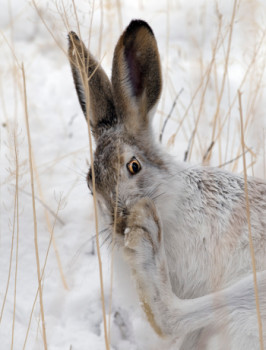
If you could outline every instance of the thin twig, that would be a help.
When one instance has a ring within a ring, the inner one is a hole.
[[[25,120],[27,132],[28,146],[30,169],[31,186],[32,196],[33,217],[34,221],[34,238],[35,250],[37,270],[39,290],[40,309],[41,313],[42,325],[42,329],[44,345],[45,350],[47,350],[47,343],[45,323],[44,315],[43,300],[41,282],[40,261],[39,261],[38,238],[37,225],[37,221],[35,203],[35,199],[34,180],[33,171],[32,152],[30,132],[28,114],[27,96],[25,72],[23,63],[22,62],[21,71],[22,69],[23,85],[24,100],[25,116]]]
[[[52,231],[47,249],[43,267],[42,269],[41,280],[43,280],[46,267],[50,250],[54,233],[55,226],[58,218],[58,213],[60,208],[61,202],[61,197],[59,201],[58,200],[58,205],[56,214],[52,229]],[[22,350],[25,350],[26,345],[30,328],[33,315],[33,313],[37,300],[39,292],[39,285],[35,294],[35,297],[31,311],[30,318],[28,324],[27,330]]]
[[[100,26],[99,35],[98,48],[97,53],[98,51],[97,57],[101,57],[102,42],[103,32],[104,17],[103,4],[103,0],[100,0]]]
[[[220,15],[219,20],[219,25],[215,44],[213,50],[212,54],[212,58],[208,68],[207,73],[205,85],[202,91],[200,104],[194,129],[191,139],[189,143],[189,152],[188,156],[190,161],[190,159],[192,154],[192,150],[194,145],[194,141],[195,137],[198,127],[204,104],[206,92],[208,87],[212,69],[213,69],[213,65],[215,65],[215,60],[218,47],[221,29],[222,23],[222,18]]]
[[[15,226],[16,210],[17,196],[17,192],[15,192],[14,205],[13,222],[12,231],[12,235],[11,248],[9,262],[9,269],[8,274],[6,287],[2,305],[1,309],[0,318],[0,325],[2,320],[5,305],[8,292],[11,275],[12,262],[13,258],[14,239],[15,233]]]
[[[249,152],[249,150],[246,150],[245,152],[232,159],[217,166],[219,168],[221,168],[230,164],[241,158],[243,155]]]
[[[192,106],[194,101],[200,90],[206,77],[209,73],[210,67],[212,64],[212,62],[211,61],[207,69],[204,73],[199,84],[194,92],[194,93],[188,106],[185,111],[183,116],[175,132],[172,137],[175,139],[181,128],[187,116],[189,111]],[[219,25],[217,35],[217,40],[218,40],[220,36],[221,24],[221,18],[219,21]],[[222,38],[221,42],[217,45],[217,49],[215,50],[218,50],[222,44],[224,40],[224,38]]]
[[[247,173],[245,153],[244,131],[242,110],[241,93],[239,89],[238,91],[239,108],[240,114],[241,137],[242,150],[243,154],[244,181],[245,195],[246,200],[246,204],[247,218],[249,238],[249,242],[251,257],[253,273],[254,283],[254,288],[256,303],[257,316],[259,332],[260,345],[260,349],[263,350],[264,348],[263,341],[263,337],[262,324],[259,304],[259,300],[257,280],[256,271],[256,263],[252,236],[251,227],[250,212],[250,208],[248,192],[248,186]]]
[[[52,238],[52,242],[55,254],[58,267],[62,283],[65,289],[67,290],[69,289],[67,284],[66,279],[64,274],[60,256],[59,253],[55,240],[54,236],[52,234],[52,229],[50,219],[47,211],[45,208],[45,218],[47,225],[48,230]],[[44,201],[44,197],[43,194],[40,180],[39,176],[35,163],[33,155],[32,154],[34,169],[34,174],[36,179],[38,191],[42,201]],[[54,217],[57,217],[57,213],[56,216]]]
[[[166,126],[166,125],[170,118],[176,105],[177,101],[181,94],[184,90],[184,88],[181,88],[181,89],[174,100],[173,104],[172,105],[171,109],[168,115],[165,120],[160,133],[159,140],[161,143],[162,141],[163,134]]]
[[[53,217],[56,217],[56,213],[45,203],[44,202],[44,201],[39,198],[40,197],[35,196],[35,200],[39,202],[46,210],[48,210]],[[18,190],[28,196],[32,196],[30,195],[32,194],[26,191],[21,188],[18,188]],[[65,222],[61,219],[58,217],[57,216],[57,220],[61,225],[65,225]]]
[[[114,216],[114,221],[112,235],[112,240],[111,247],[112,245],[111,252],[111,268],[110,287],[109,307],[108,332],[108,334],[109,344],[111,341],[111,317],[112,301],[113,281],[113,271],[114,251],[114,245],[116,232],[117,220],[118,200],[118,189],[119,181],[117,181],[116,188],[116,198]],[[120,167],[120,162],[118,161],[117,174],[117,179],[119,179]],[[118,160],[119,160],[120,156],[119,151],[119,144],[117,147],[117,154]]]
[[[194,139],[195,131],[196,133],[196,129],[195,127],[190,138],[188,144],[187,150],[185,152],[184,156],[184,160],[186,163],[189,154],[190,152],[192,141]]]
[[[1,30],[0,32],[5,42],[9,48],[15,61],[16,62],[18,67],[19,67],[19,63],[16,55],[14,49],[7,39],[3,32]]]
[[[99,228],[98,217],[97,202],[95,184],[95,176],[93,156],[92,141],[92,135],[90,125],[90,120],[89,109],[90,103],[89,82],[92,77],[95,73],[100,65],[100,61],[92,73],[89,77],[87,76],[89,61],[89,56],[87,60],[86,60],[84,51],[82,52],[83,56],[81,58],[73,40],[72,44],[75,51],[75,55],[77,56],[77,62],[72,62],[77,65],[77,69],[79,69],[83,87],[85,91],[86,103],[86,117],[88,128],[89,144],[91,164],[92,178],[93,200],[94,208],[96,239],[97,254],[98,260],[99,272],[101,295],[102,309],[104,329],[105,344],[106,350],[110,350],[110,347],[108,337],[106,317],[106,312],[104,296],[104,292],[103,273],[101,256],[99,238]],[[84,50],[83,45],[82,46],[82,51]]]
[[[58,40],[56,38],[52,31],[47,24],[43,17],[41,13],[41,11],[36,4],[35,0],[32,0],[33,5],[39,17],[46,28],[52,37],[59,48],[63,51],[66,56],[67,56],[67,52],[65,50],[60,44]]]
[[[116,5],[118,12],[118,17],[119,27],[122,32],[123,29],[122,15],[121,4],[120,0],[116,0]]]
[[[219,115],[221,102],[223,96],[228,69],[228,65],[231,48],[232,38],[234,23],[235,16],[236,14],[237,0],[234,0],[233,10],[230,24],[230,28],[228,41],[227,52],[225,60],[224,72],[222,81],[221,88],[218,98],[218,101],[214,117],[214,121],[212,133],[212,140],[211,144],[214,143],[216,129],[217,119]],[[212,146],[209,151],[205,157],[203,159],[204,162],[209,161],[211,157],[212,150]]]
[[[89,103],[88,91],[86,91],[86,98],[87,114],[86,118],[88,122],[89,138],[90,152],[91,164],[92,174],[93,196],[94,206],[95,224],[96,238],[96,242],[98,261],[100,278],[101,292],[102,309],[103,317],[104,328],[105,340],[105,345],[107,350],[110,350],[107,331],[106,314],[105,308],[104,293],[103,274],[102,267],[102,263],[100,250],[99,237],[99,228],[98,219],[97,202],[95,184],[95,176],[94,165],[92,147],[92,138],[89,119],[90,121],[88,109]]]
[[[15,273],[14,292],[14,305],[13,312],[12,333],[12,337],[11,350],[13,350],[14,344],[15,326],[16,308],[16,304],[17,284],[18,262],[19,239],[19,197],[18,193],[19,173],[19,167],[18,156],[17,141],[15,133],[14,135],[14,148],[15,154],[16,174],[16,198],[17,196],[16,205],[16,219],[17,225],[16,223],[17,228],[16,249]]]
[[[221,125],[220,129],[219,129],[215,138],[210,144],[206,152],[203,157],[203,161],[208,158],[208,155],[219,138],[220,137],[227,120],[230,115],[231,111],[237,100],[238,96],[237,94],[236,94],[231,104],[230,105],[226,115]],[[262,44],[265,38],[266,32],[266,31],[264,31],[260,41],[257,48],[256,49],[251,61],[247,68],[247,69],[239,86],[239,91],[242,88],[247,78],[251,68],[255,62],[257,56],[262,46]]]

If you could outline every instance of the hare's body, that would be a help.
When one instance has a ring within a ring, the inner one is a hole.
[[[194,298],[220,289],[242,277],[252,270],[252,266],[248,232],[244,178],[218,169],[205,167],[184,167],[171,165],[171,173],[176,175],[164,178],[157,193],[162,193],[155,202],[161,217],[161,221],[164,234],[165,247],[171,281],[176,294],[183,298]],[[249,178],[249,195],[251,227],[256,259],[256,265],[258,272],[266,268],[266,261],[265,257],[266,249],[266,184],[262,181]]]
[[[75,34],[69,33],[69,56],[75,84],[83,112],[90,122],[97,146],[94,155],[94,161],[88,175],[88,184],[94,191],[111,239],[114,230],[116,244],[123,250],[125,259],[132,271],[144,310],[150,323],[158,334],[174,339],[179,338],[182,350],[221,349],[244,350],[259,349],[259,334],[255,301],[246,204],[245,182],[242,177],[218,169],[177,163],[156,146],[151,129],[151,119],[161,92],[161,79],[159,55],[151,28],[144,21],[132,21],[119,40],[115,50],[113,65],[112,84],[98,64]],[[248,179],[248,195],[250,206],[250,216],[257,271],[266,270],[266,183],[261,180]],[[262,322],[266,319],[266,288],[266,273],[261,271],[258,275],[258,285]],[[214,345],[216,337],[228,342]]]
[[[205,167],[190,167],[181,164],[172,167],[172,173],[176,172],[175,176],[167,181],[161,186],[160,190],[163,194],[155,203],[162,218],[161,222],[163,229],[164,244],[171,283],[174,293],[182,299],[199,297],[221,289],[252,273],[252,266],[248,232],[244,178],[218,169]],[[230,324],[228,318],[225,325],[210,326],[187,336],[181,348],[182,350],[197,349],[259,349],[258,337],[247,337],[249,327],[257,327],[257,318],[253,318],[251,324],[247,322],[246,326],[241,325],[241,321],[238,317]],[[256,260],[256,268],[258,272],[266,269],[266,214],[266,183],[259,180],[249,179],[249,193],[251,227]],[[221,348],[214,342],[219,340]],[[218,323],[214,316],[214,324]],[[241,315],[247,320],[246,315]],[[255,332],[258,336],[258,328]],[[240,332],[235,332],[236,328]]]

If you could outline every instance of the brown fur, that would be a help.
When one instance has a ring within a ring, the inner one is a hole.
[[[111,84],[107,76],[104,71],[98,63],[88,51],[83,43],[74,32],[69,32],[69,47],[68,54],[75,86],[81,107],[87,120],[89,120],[95,137],[98,138],[106,128],[110,128],[110,126],[116,123],[116,115],[113,101]]]
[[[114,94],[114,99],[118,116],[123,119],[127,117],[127,123],[129,131],[132,129],[137,130],[148,126],[148,114],[158,100],[160,96],[162,85],[160,62],[157,44],[151,29],[142,25],[132,27],[128,27],[120,38],[115,48],[112,72],[112,82]],[[127,83],[129,79],[131,84]]]

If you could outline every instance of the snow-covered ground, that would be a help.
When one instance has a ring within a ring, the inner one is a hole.
[[[37,269],[34,239],[34,222],[32,204],[28,146],[23,98],[24,94],[21,64],[25,66],[28,111],[32,148],[40,268],[43,273],[42,287],[44,315],[48,350],[62,350],[105,349],[98,261],[96,253],[93,202],[86,185],[85,176],[90,161],[87,128],[78,103],[66,54],[68,29],[78,30],[72,1],[36,1],[37,10],[32,1],[18,0],[0,0],[0,116],[1,120],[0,177],[1,228],[0,235],[0,349],[44,349],[43,333],[39,299]],[[141,18],[149,22],[157,38],[163,66],[164,90],[154,122],[157,137],[176,97],[182,89],[173,113],[163,135],[163,145],[181,161],[189,145],[188,160],[200,164],[214,136],[215,141],[209,163],[218,167],[242,154],[240,134],[240,119],[237,90],[242,91],[243,116],[246,126],[245,139],[247,150],[246,156],[249,174],[265,178],[265,143],[266,127],[265,78],[264,73],[266,54],[265,22],[266,8],[265,1],[238,0],[235,15],[232,21],[234,1],[191,0],[165,1],[140,0],[136,1],[91,1],[75,0],[82,38],[86,43],[90,41],[90,49],[110,75],[113,49],[123,28],[134,18]],[[112,301],[110,306],[111,254],[103,244],[101,251],[103,265],[105,300],[108,325],[110,309],[111,349],[160,349],[170,347],[154,334],[137,304],[133,284],[123,286],[123,281],[128,279],[126,267],[120,265],[114,271]],[[242,157],[224,167],[242,173]],[[54,240],[50,247],[51,233]]]

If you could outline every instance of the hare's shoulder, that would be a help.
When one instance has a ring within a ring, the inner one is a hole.
[[[211,167],[202,167],[195,167],[187,168],[184,172],[184,180],[186,185],[194,192],[198,192],[205,196],[221,198],[222,197],[228,200],[234,200],[236,201],[241,200],[246,197],[245,180],[242,175],[237,174],[217,168]],[[266,201],[266,181],[253,177],[248,177],[247,182],[247,192],[250,199],[262,200]]]
[[[221,169],[206,167],[192,167],[186,169],[182,175],[182,191],[178,197],[178,210],[182,212],[187,225],[190,223],[193,227],[202,224],[212,227],[212,231],[229,231],[236,227],[243,232],[247,228],[247,200],[246,196],[248,196],[249,208],[251,223],[256,232],[264,232],[266,228],[266,182],[260,179],[249,177],[247,182],[248,184],[246,192],[244,178],[240,175],[228,172]]]

